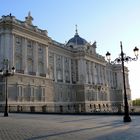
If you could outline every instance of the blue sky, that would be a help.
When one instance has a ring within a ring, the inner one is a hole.
[[[11,12],[17,19],[24,20],[30,10],[30,12],[34,19],[33,24],[37,26],[42,29],[46,29],[48,31],[48,35],[53,39],[59,42],[63,43],[73,37],[75,33],[75,24],[79,25],[78,26],[78,34],[89,42],[97,41],[97,52],[102,55],[105,55],[106,51],[110,51],[112,55],[112,60],[119,56],[120,50],[120,41],[122,41],[123,45],[124,52],[128,55],[133,57],[133,48],[136,46],[140,48],[140,0],[3,0],[1,2],[0,15],[7,15]],[[139,60],[136,62],[131,62],[127,65],[130,71],[130,84],[132,91],[132,99],[140,98],[140,92],[139,79],[140,75],[139,74],[140,62]]]

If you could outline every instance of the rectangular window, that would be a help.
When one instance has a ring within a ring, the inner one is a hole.
[[[22,96],[22,88],[23,87],[19,86],[19,96]]]
[[[21,37],[17,36],[16,39],[16,45],[19,45],[17,46],[21,45]]]
[[[45,97],[45,88],[43,88],[42,95],[42,97]]]

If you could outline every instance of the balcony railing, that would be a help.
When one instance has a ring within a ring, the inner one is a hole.
[[[36,75],[36,72],[29,72],[30,75]]]
[[[24,70],[17,70],[16,68],[16,73],[20,73],[24,74]]]
[[[46,74],[44,73],[40,73],[40,76],[45,77],[46,77]]]

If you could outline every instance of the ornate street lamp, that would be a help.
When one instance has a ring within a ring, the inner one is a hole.
[[[121,53],[118,58],[117,58],[113,61],[110,62],[111,59],[110,58],[111,54],[108,52],[106,53],[106,57],[109,62],[112,63],[120,63],[122,64],[123,78],[124,93],[124,116],[123,121],[126,122],[131,122],[131,118],[129,114],[129,107],[128,103],[126,90],[125,79],[124,64],[124,62],[132,61],[136,61],[138,58],[138,54],[139,50],[136,46],[133,50],[135,54],[135,58],[131,58],[131,57],[125,55],[123,51],[122,42],[120,42],[121,52]]]
[[[4,117],[8,117],[8,96],[7,87],[7,83],[8,77],[13,76],[15,72],[15,68],[13,66],[10,71],[8,61],[8,59],[4,59],[3,62],[3,67],[0,71],[0,75],[5,79],[5,106],[4,113]]]

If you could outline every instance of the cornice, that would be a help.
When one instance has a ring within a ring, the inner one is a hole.
[[[67,55],[70,57],[74,56],[73,55],[73,53],[69,50],[63,47],[58,46],[52,43],[49,45],[49,51],[52,51],[56,53],[57,54],[64,55],[62,56]]]
[[[20,26],[20,25],[15,23],[11,21],[2,21],[4,22],[0,22],[1,33],[5,33],[7,31],[5,30],[10,30],[11,32],[11,33],[22,36],[22,37],[27,38],[32,40],[37,41],[43,44],[48,45],[50,41],[51,42],[52,41],[51,38],[44,34],[44,35],[40,33],[30,29],[25,26],[24,28],[24,26]]]

